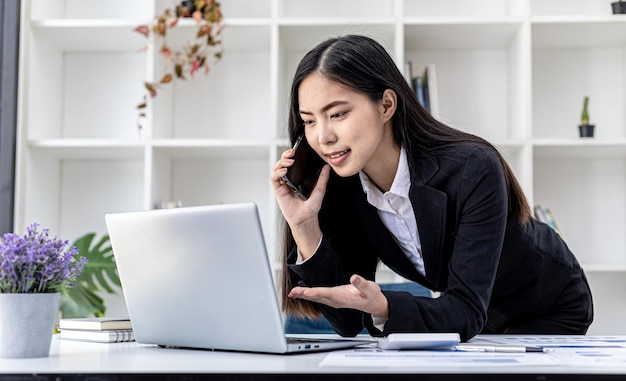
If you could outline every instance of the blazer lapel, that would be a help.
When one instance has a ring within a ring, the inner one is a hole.
[[[442,287],[441,282],[442,266],[445,266],[445,255],[443,255],[445,232],[447,198],[446,194],[427,185],[428,181],[436,174],[439,168],[435,158],[428,156],[420,156],[417,158],[413,158],[411,178],[412,182],[409,194],[416,218],[421,245],[426,274],[426,278],[419,273],[396,242],[392,235],[383,224],[375,207],[368,203],[365,194],[361,191],[355,199],[358,218],[363,229],[376,247],[382,261],[391,269],[405,278],[415,280],[434,290]],[[362,187],[357,179],[355,186]]]
[[[445,255],[443,255],[443,247],[445,235],[445,226],[446,206],[447,195],[444,193],[424,185],[414,183],[411,188],[410,192],[410,196],[417,222],[418,231],[422,248],[422,253],[426,274],[426,278],[433,284],[441,287],[440,283],[442,268],[445,264]]]
[[[424,261],[426,276],[429,282],[439,287],[446,286],[441,284],[442,266],[446,266],[446,259],[443,253],[446,228],[447,198],[446,194],[428,185],[429,182],[439,170],[439,165],[435,157],[422,153],[411,158],[411,186],[409,194],[415,215],[422,249],[422,256]]]
[[[381,220],[377,212],[376,208],[369,204],[364,196],[360,200],[360,205],[356,208],[361,226],[365,232],[370,238],[379,253],[380,260],[395,272],[408,279],[412,279],[421,283],[427,281],[415,268],[398,245],[392,235],[384,225]]]

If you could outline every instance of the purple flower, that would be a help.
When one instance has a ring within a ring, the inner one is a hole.
[[[38,230],[38,224],[34,223],[26,227],[26,234],[22,237],[13,233],[6,233],[0,242],[0,293],[47,293],[56,292],[61,288],[67,286],[80,275],[87,261],[86,257],[77,257],[78,249],[74,246],[64,252],[69,241],[61,241],[56,238],[49,238],[49,229]]]

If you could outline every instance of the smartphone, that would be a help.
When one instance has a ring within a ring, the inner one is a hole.
[[[304,200],[308,199],[316,183],[320,172],[325,163],[323,159],[311,148],[303,135],[300,135],[293,147],[295,153],[293,157],[294,161],[293,165],[289,167],[286,175],[282,176],[282,180],[288,185],[297,196]]]

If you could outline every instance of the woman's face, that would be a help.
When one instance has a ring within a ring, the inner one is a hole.
[[[346,177],[351,176],[362,170],[374,179],[377,173],[389,170],[389,165],[397,164],[399,149],[394,142],[391,121],[391,117],[395,109],[395,92],[387,90],[381,101],[373,102],[366,96],[336,82],[331,81],[316,71],[301,82],[298,93],[300,115],[303,121],[306,138],[312,148],[328,163],[339,176]]]

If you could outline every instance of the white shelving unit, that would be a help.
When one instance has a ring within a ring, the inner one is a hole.
[[[594,293],[597,316],[590,334],[626,334],[622,321],[626,311],[626,199],[626,16],[611,15],[610,0],[323,0],[221,0],[225,17],[224,58],[212,66],[209,76],[172,84],[150,103],[142,131],[138,130],[135,106],[143,95],[142,80],[160,78],[161,62],[152,45],[132,29],[147,22],[177,0],[23,0],[15,227],[38,222],[62,238],[72,240],[90,231],[105,235],[104,213],[151,208],[161,201],[181,200],[185,206],[254,200],[259,207],[271,257],[277,267],[279,241],[278,212],[268,178],[270,170],[287,144],[285,125],[290,81],[303,54],[326,37],[350,33],[368,34],[385,46],[401,68],[410,59],[417,72],[430,63],[436,64],[441,119],[457,128],[483,136],[497,145],[508,159],[532,203],[551,207],[565,238],[588,273]],[[596,125],[596,138],[578,139],[577,128],[584,95],[590,96],[590,121]],[[171,37],[174,43],[182,42],[194,23],[185,19]],[[109,314],[125,309],[120,299],[110,301]]]

